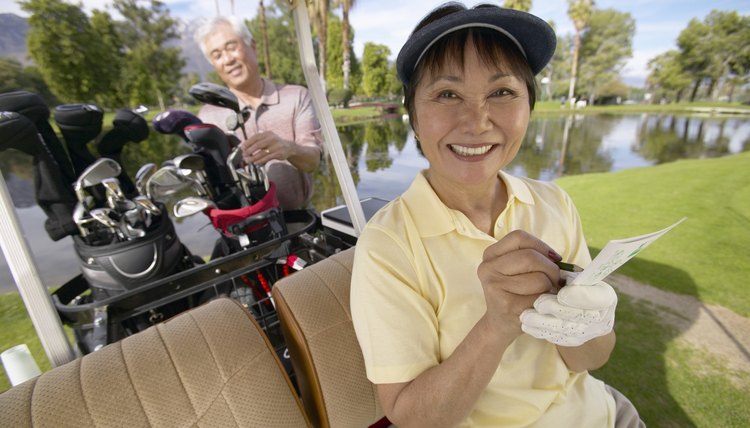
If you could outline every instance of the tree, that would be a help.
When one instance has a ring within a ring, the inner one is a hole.
[[[118,32],[117,25],[109,14],[105,11],[94,10],[90,19],[90,23],[93,31],[96,36],[101,42],[101,51],[88,53],[91,55],[95,55],[102,59],[101,69],[102,67],[103,77],[107,79],[108,83],[108,88],[94,95],[96,103],[102,106],[121,106],[126,104],[126,94],[124,90],[122,75],[125,64],[124,60],[125,50]]]
[[[604,85],[619,79],[619,73],[626,61],[632,54],[632,41],[635,30],[635,22],[629,13],[620,12],[610,9],[592,11],[587,30],[581,40],[579,67],[579,85],[585,89],[589,99],[589,104],[593,104]]]
[[[575,30],[575,35],[573,49],[573,56],[571,62],[571,72],[568,96],[568,100],[572,100],[575,94],[575,89],[576,83],[580,44],[582,33],[586,26],[591,16],[594,5],[594,0],[568,0],[569,7],[568,14],[574,24]]]
[[[59,102],[50,91],[36,67],[31,66],[23,67],[21,63],[14,59],[10,58],[0,58],[0,93],[23,90],[35,93],[41,96],[48,105],[52,105],[59,104]]]
[[[272,72],[272,63],[270,57],[267,25],[266,18],[265,9],[264,5],[263,0],[259,0],[259,6],[258,15],[260,22],[260,31],[262,39],[262,47],[266,78],[273,79]]]
[[[711,84],[708,93],[713,100],[717,99],[721,85],[736,78],[740,82],[747,81],[747,75],[750,68],[750,46],[748,42],[750,38],[750,17],[740,15],[735,11],[721,11],[713,10],[704,21],[710,32],[710,37],[708,41],[710,48],[710,65],[707,72]]]
[[[673,97],[676,102],[680,101],[685,90],[688,89],[691,83],[691,78],[684,70],[680,61],[680,53],[675,50],[671,50],[651,59],[648,63],[648,68],[650,72],[647,78],[647,82],[651,90],[658,91],[657,98],[668,97]]]
[[[725,83],[730,85],[730,93],[736,85],[747,82],[747,76],[750,69],[750,48],[747,42],[750,38],[750,17],[738,15],[736,11],[727,12],[714,10],[702,22],[696,19],[691,20],[688,25],[678,36],[677,43],[680,50],[679,61],[682,65],[683,71],[691,77],[693,84],[690,100],[694,100],[701,85],[707,84],[707,95],[713,99],[717,98],[721,85]]]
[[[129,84],[127,92],[130,105],[158,103],[161,110],[166,109],[165,99],[171,99],[179,90],[179,82],[181,75],[181,70],[185,62],[178,47],[167,47],[168,41],[178,38],[175,19],[170,18],[169,11],[161,1],[155,0],[144,1],[149,7],[139,6],[139,0],[114,0],[114,8],[125,18],[125,23],[122,27],[121,37],[126,50],[124,76]]]
[[[274,82],[304,84],[305,80],[300,61],[299,52],[295,31],[290,19],[288,6],[284,0],[278,0],[274,3],[266,5],[265,15],[268,37],[268,47],[270,60],[273,64],[273,72]],[[261,34],[260,20],[257,16],[247,24],[253,36]],[[265,49],[266,41],[256,39],[256,47],[260,52]],[[265,68],[266,62],[265,58],[259,57],[259,66]]]
[[[390,54],[390,50],[387,46],[368,42],[364,46],[362,61],[363,87],[364,94],[369,97],[380,96],[387,94],[388,90],[388,76],[389,72],[388,57]]]
[[[505,0],[502,7],[506,8],[518,10],[526,12],[529,12],[532,6],[532,0]]]
[[[329,91],[333,89],[344,89],[343,65],[344,59],[343,47],[340,42],[343,30],[341,21],[334,14],[329,18],[328,27],[327,65],[327,74],[325,77],[327,89]]]
[[[690,97],[691,102],[695,100],[699,88],[702,82],[707,76],[705,71],[709,66],[710,48],[705,42],[709,36],[709,31],[708,27],[698,20],[694,18],[688,24],[687,28],[680,33],[677,40],[677,44],[681,51],[680,60],[684,71],[688,73],[691,77],[693,82],[693,88]]]
[[[321,79],[325,79],[326,75],[327,45],[327,40],[330,0],[312,0],[308,5],[313,27],[318,37],[318,48],[319,50],[318,69]]]
[[[350,84],[351,62],[352,52],[351,47],[353,40],[353,36],[349,19],[349,11],[355,6],[356,0],[335,0],[341,6],[342,12],[342,37],[343,63],[342,67],[343,71],[343,88],[348,90]]]
[[[92,28],[87,17],[79,6],[69,4],[61,0],[27,0],[19,3],[23,10],[30,13],[27,41],[28,50],[37,65],[39,72],[53,94],[63,102],[68,103],[79,102],[95,102],[97,94],[109,89],[110,84],[107,72],[107,50]]]

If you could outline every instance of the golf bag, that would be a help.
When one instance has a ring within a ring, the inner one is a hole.
[[[124,241],[118,241],[105,245],[90,245],[80,236],[73,236],[75,249],[80,261],[82,273],[55,291],[53,298],[63,321],[72,326],[78,347],[84,354],[92,352],[105,345],[142,330],[195,306],[190,298],[178,299],[128,318],[125,322],[113,325],[107,322],[108,306],[115,304],[125,294],[143,293],[145,300],[150,284],[174,274],[192,268],[198,264],[197,260],[179,240],[169,216],[159,216],[143,238]]]
[[[34,165],[34,182],[35,196],[38,204],[46,214],[45,229],[52,240],[56,241],[68,235],[76,234],[78,230],[72,219],[72,214],[76,201],[70,185],[74,180],[74,172],[64,148],[48,122],[50,111],[38,95],[23,90],[0,94],[0,112],[7,112],[2,122],[2,136],[4,141],[0,150],[12,147],[32,156]]]

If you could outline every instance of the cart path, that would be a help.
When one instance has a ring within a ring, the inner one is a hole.
[[[659,317],[666,323],[675,327],[679,333],[677,339],[721,357],[730,369],[750,372],[750,318],[743,317],[720,305],[704,304],[694,297],[665,291],[621,275],[613,274],[607,280],[617,291],[637,300],[644,300],[672,310],[659,311]],[[691,314],[686,316],[680,314]]]

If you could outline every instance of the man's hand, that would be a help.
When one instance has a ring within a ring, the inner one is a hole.
[[[243,155],[243,160],[248,163],[263,165],[273,159],[282,160],[286,160],[294,154],[295,146],[295,142],[284,140],[272,131],[264,131],[251,136],[245,141],[240,144]]]
[[[613,329],[617,297],[614,289],[603,281],[594,285],[569,285],[562,288],[557,295],[553,294],[544,294],[538,297],[534,304],[534,309],[527,309],[520,315],[522,331],[536,338],[543,339],[555,344],[563,346],[579,346],[594,338],[608,334]]]

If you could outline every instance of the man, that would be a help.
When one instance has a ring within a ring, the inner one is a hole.
[[[283,209],[297,209],[305,207],[309,202],[313,192],[311,174],[319,165],[323,153],[319,122],[315,116],[308,91],[302,86],[277,84],[262,78],[259,74],[255,41],[243,21],[236,17],[216,17],[200,28],[194,37],[204,54],[226,85],[239,99],[240,107],[249,107],[250,115],[244,126],[249,138],[240,144],[245,162],[264,165],[269,179],[276,183],[279,202]],[[197,115],[206,123],[212,123],[227,131],[226,119],[230,112],[226,109],[205,104]],[[239,129],[237,135],[243,135]]]

